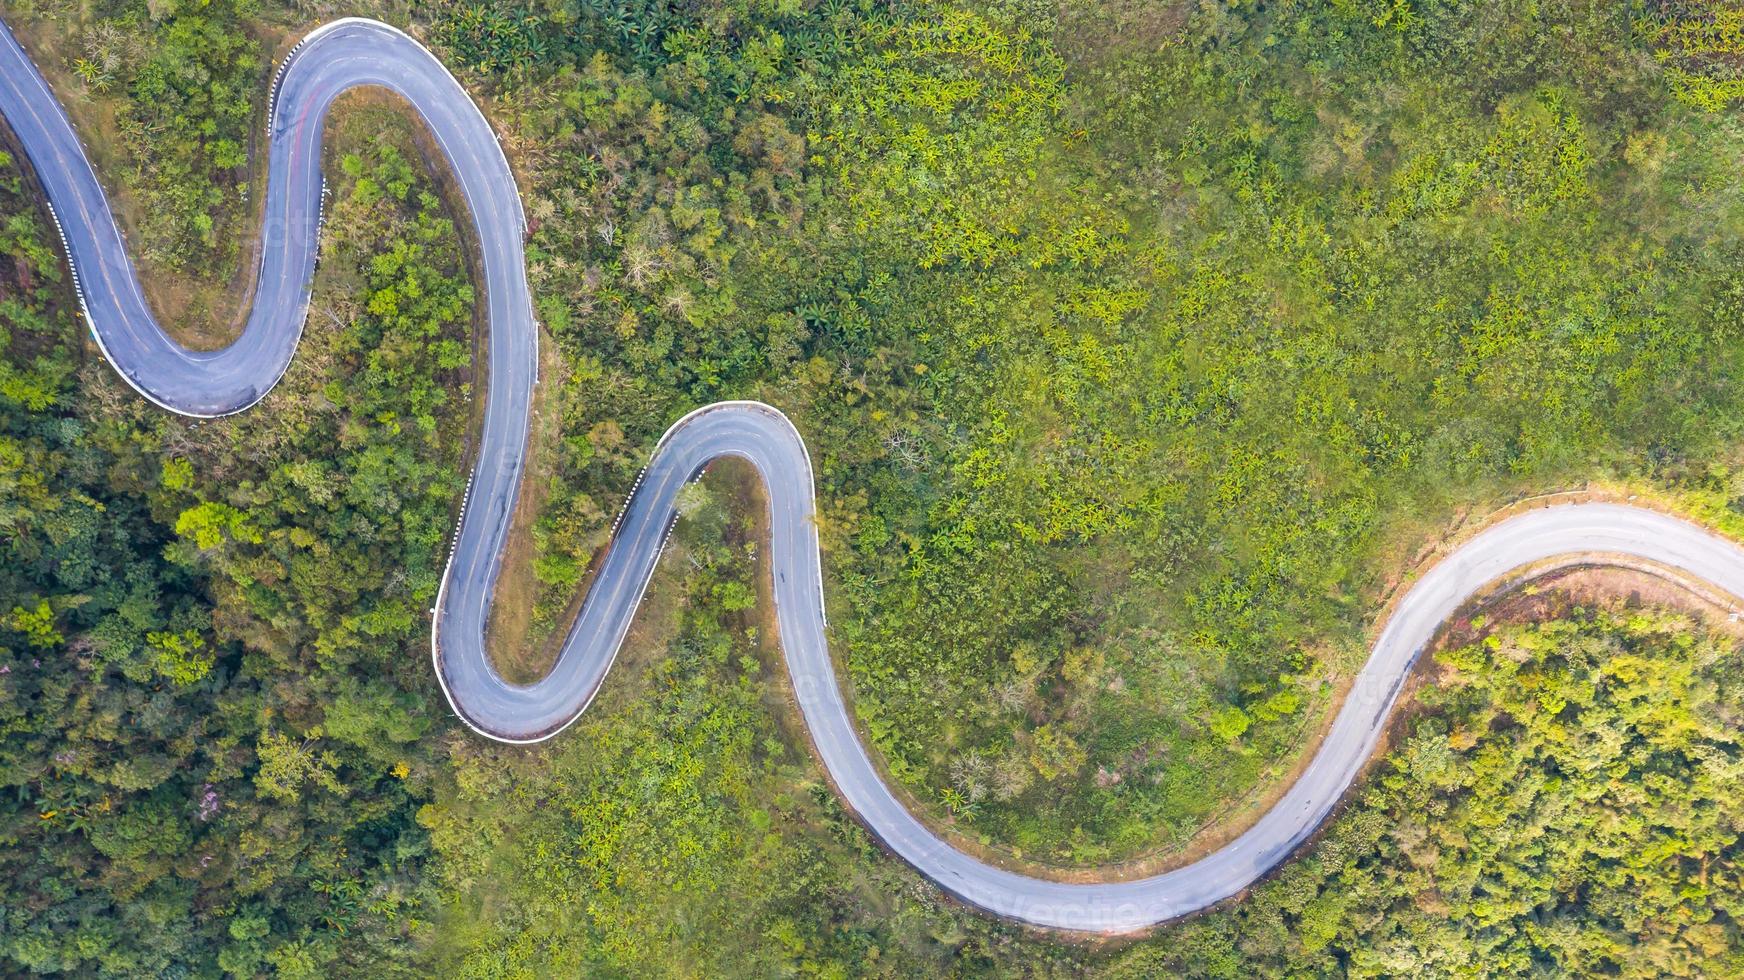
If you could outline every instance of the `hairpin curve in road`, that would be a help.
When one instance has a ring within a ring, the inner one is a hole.
[[[844,801],[885,845],[946,891],[986,911],[1036,926],[1097,933],[1134,932],[1233,897],[1292,854],[1326,820],[1376,747],[1412,663],[1461,604],[1500,579],[1567,556],[1625,556],[1669,566],[1744,597],[1744,549],[1690,523],[1644,509],[1612,504],[1562,505],[1526,512],[1479,533],[1426,572],[1397,602],[1324,741],[1284,796],[1239,837],[1199,861],[1142,880],[1069,883],[1016,874],[958,851],[915,817],[884,782],[859,737],[829,657],[812,470],[805,442],[786,416],[766,404],[731,401],[701,408],[676,422],[661,440],[631,494],[583,606],[549,675],[533,685],[510,685],[489,665],[485,643],[487,616],[524,467],[532,390],[537,381],[537,336],[522,250],[526,226],[513,173],[488,121],[433,53],[399,29],[370,20],[345,19],[317,28],[292,50],[275,77],[269,104],[268,180],[253,302],[242,334],[222,351],[188,351],[162,331],[149,308],[105,195],[63,109],[10,31],[0,23],[0,109],[36,170],[65,246],[84,316],[105,356],[126,381],[154,403],[184,416],[215,417],[245,410],[271,391],[295,353],[310,300],[324,193],[320,162],[323,121],[336,97],[359,86],[383,87],[405,98],[430,128],[464,199],[478,244],[488,316],[488,389],[478,452],[434,612],[432,647],[437,678],[456,715],[485,737],[519,743],[548,739],[579,717],[603,682],[659,559],[681,487],[723,455],[748,459],[766,484],[771,534],[768,558],[784,655],[815,750]]]

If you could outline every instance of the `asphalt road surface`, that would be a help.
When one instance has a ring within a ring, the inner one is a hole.
[[[1490,584],[1556,559],[1627,557],[1674,567],[1734,596],[1744,596],[1744,550],[1694,525],[1645,509],[1612,504],[1563,505],[1525,512],[1477,535],[1428,571],[1400,598],[1326,738],[1285,796],[1241,836],[1200,861],[1143,880],[1069,883],[1038,879],[995,868],[953,848],[914,817],[884,783],[859,737],[828,653],[810,460],[803,440],[784,414],[762,403],[730,402],[702,408],[677,422],[659,444],[627,505],[579,616],[548,678],[526,687],[503,682],[485,656],[485,626],[524,463],[537,343],[523,260],[524,219],[512,173],[490,127],[464,90],[429,52],[405,34],[380,23],[351,19],[318,28],[288,57],[274,85],[264,232],[254,302],[242,337],[221,351],[193,352],[180,347],[160,329],[148,307],[100,184],[56,99],[8,30],[0,24],[0,108],[36,170],[61,230],[88,323],[106,356],[128,382],[156,404],[183,415],[210,417],[244,410],[268,393],[293,357],[308,307],[322,204],[320,149],[324,114],[338,94],[358,86],[380,86],[402,95],[426,121],[464,195],[481,250],[489,317],[488,399],[476,464],[434,614],[433,657],[439,681],[455,713],[482,735],[507,742],[533,742],[555,735],[584,711],[608,672],[662,551],[678,491],[714,459],[734,455],[751,461],[766,482],[772,541],[768,554],[784,654],[816,752],[846,803],[888,848],[950,893],[989,912],[1038,926],[1098,933],[1134,932],[1235,896],[1290,855],[1327,819],[1376,746],[1411,664],[1460,605]]]

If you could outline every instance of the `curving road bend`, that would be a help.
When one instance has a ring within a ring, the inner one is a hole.
[[[535,685],[509,685],[492,669],[485,653],[485,626],[524,463],[532,389],[536,382],[536,335],[522,252],[525,225],[512,172],[486,119],[442,64],[411,37],[382,23],[348,18],[312,31],[281,66],[271,99],[268,186],[255,295],[246,329],[230,347],[210,352],[182,349],[160,329],[149,308],[104,193],[62,108],[9,30],[0,23],[0,108],[37,172],[62,235],[86,318],[102,351],[127,382],[156,404],[181,415],[211,417],[244,410],[266,395],[294,356],[309,302],[322,205],[320,153],[324,116],[336,97],[355,86],[378,86],[400,94],[423,116],[463,193],[479,244],[488,306],[488,396],[478,455],[434,613],[433,656],[437,677],[456,715],[484,736],[507,742],[538,742],[565,728],[585,710],[607,674],[661,554],[679,490],[713,460],[734,455],[751,461],[767,485],[774,593],[784,656],[818,756],[843,799],[886,846],[948,892],[989,912],[1040,927],[1109,934],[1137,931],[1233,897],[1290,856],[1327,818],[1375,749],[1412,663],[1458,607],[1493,583],[1558,558],[1624,556],[1668,566],[1744,597],[1744,548],[1690,523],[1644,509],[1612,504],[1568,504],[1535,510],[1494,525],[1447,556],[1400,598],[1322,745],[1284,797],[1240,837],[1196,863],[1142,880],[1069,883],[1027,877],[989,865],[955,849],[915,818],[885,783],[859,738],[828,652],[811,464],[801,436],[782,412],[755,402],[724,402],[679,419],[660,442],[629,500],[587,598],[550,674]]]

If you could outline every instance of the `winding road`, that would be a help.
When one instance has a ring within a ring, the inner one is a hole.
[[[1106,934],[1137,931],[1233,897],[1292,854],[1327,819],[1375,749],[1412,663],[1461,605],[1492,584],[1551,561],[1621,556],[1667,566],[1744,597],[1744,549],[1695,525],[1649,510],[1614,504],[1566,504],[1529,511],[1479,533],[1430,569],[1398,601],[1323,743],[1282,798],[1240,837],[1191,865],[1140,880],[1070,883],[1028,877],[990,865],[953,848],[914,816],[883,781],[857,732],[829,655],[811,465],[805,443],[787,417],[767,404],[730,402],[707,406],[677,421],[661,440],[627,504],[586,600],[548,677],[532,685],[507,684],[491,667],[485,648],[486,622],[526,458],[531,397],[537,381],[537,337],[524,264],[525,221],[512,171],[491,127],[464,89],[430,52],[405,33],[379,22],[347,18],[314,30],[291,52],[277,74],[269,107],[269,169],[255,294],[245,330],[223,351],[189,351],[164,334],[151,312],[104,193],[65,112],[9,29],[0,23],[0,111],[30,158],[62,236],[85,317],[106,357],[125,380],[156,405],[185,416],[212,417],[242,411],[264,398],[291,363],[308,310],[322,210],[321,142],[324,119],[335,97],[358,86],[379,86],[401,95],[424,119],[465,199],[480,251],[488,313],[488,393],[477,457],[435,609],[432,646],[435,672],[454,713],[487,738],[519,743],[548,739],[579,717],[604,681],[661,554],[679,490],[713,460],[731,455],[750,460],[766,484],[772,542],[768,553],[783,652],[814,747],[837,791],[878,839],[946,891],[993,914],[1041,927]]]

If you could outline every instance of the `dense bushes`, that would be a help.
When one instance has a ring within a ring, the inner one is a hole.
[[[138,197],[136,257],[170,270],[216,273],[235,267],[253,209],[248,206],[247,165],[270,52],[247,29],[243,18],[254,14],[254,4],[229,0],[172,3],[120,4],[79,31],[69,67],[89,96],[120,96],[114,136],[125,153],[125,172],[104,175]]]
[[[124,975],[166,972],[307,975],[380,971],[404,962],[425,902],[428,841],[412,819],[433,777],[423,737],[447,724],[427,699],[427,606],[457,479],[453,371],[468,360],[456,341],[471,309],[452,227],[395,146],[353,138],[331,227],[327,280],[298,366],[274,395],[274,410],[198,427],[145,408],[95,359],[73,380],[78,355],[41,224],[14,194],[0,202],[6,334],[0,486],[6,533],[0,648],[1,865],[9,882],[0,953],[19,969]]]
[[[1739,665],[1736,637],[1712,634],[1686,616],[1635,608],[1576,609],[1555,622],[1505,625],[1440,658],[1439,686],[1424,693],[1429,711],[1319,846],[1229,912],[1183,928],[1174,942],[1127,954],[1119,972],[1177,971],[1232,976],[1277,971],[1373,976],[1459,976],[1545,972],[1639,977],[1732,975],[1744,968],[1744,942],[1738,931],[1740,859]]]

